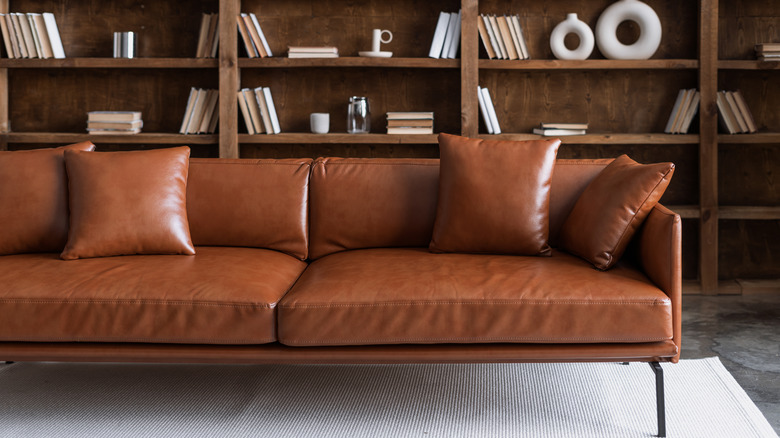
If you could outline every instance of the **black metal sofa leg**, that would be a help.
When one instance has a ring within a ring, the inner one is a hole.
[[[666,437],[666,428],[665,407],[664,384],[663,371],[659,363],[660,362],[649,362],[650,365],[656,377],[656,393],[657,409],[658,431],[658,437]]]
[[[15,363],[12,361],[5,361],[6,366],[7,365]]]

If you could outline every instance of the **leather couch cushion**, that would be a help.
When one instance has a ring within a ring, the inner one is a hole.
[[[187,212],[193,245],[232,246],[256,247],[278,250],[304,260],[308,255],[308,190],[311,159],[258,160],[242,159],[191,159],[187,185]]]
[[[64,159],[64,150],[76,150],[91,151],[95,146],[89,141],[57,148],[16,151],[0,151],[0,255],[33,252],[59,252],[64,248],[68,233],[68,190]]]
[[[276,304],[305,268],[305,263],[280,252],[254,248],[198,247],[198,256],[146,255],[95,258],[64,262],[54,254],[25,254],[0,257],[0,277],[4,286],[0,289],[0,338],[4,341],[60,342],[125,342],[223,344],[256,344],[276,341]]]
[[[445,134],[439,134],[440,156],[439,198],[430,249],[436,252],[457,252],[532,255],[549,255],[549,204],[552,173],[560,140],[507,141],[479,140]]]
[[[71,215],[68,242],[60,257],[66,260],[93,257],[134,254],[195,254],[191,241],[186,209],[186,197],[189,151],[188,146],[175,148],[125,152],[99,152],[90,153],[66,151],[65,160],[69,179]]]
[[[580,196],[561,229],[560,247],[591,262],[596,268],[604,270],[613,267],[621,257],[634,234],[649,213],[661,198],[670,181],[674,171],[674,163],[660,163],[643,165],[622,154],[597,175]]]
[[[422,249],[400,248],[396,249],[368,249],[336,253],[313,262],[278,305],[279,342],[292,346],[333,345],[460,343],[638,343],[664,341],[672,338],[671,300],[637,270],[622,264],[607,272],[598,271],[579,258],[555,250],[552,257],[533,257],[463,254],[434,254]]]
[[[315,259],[338,251],[376,247],[426,247],[430,241],[435,214],[439,172],[439,161],[434,159],[388,159],[320,158],[313,163],[311,177],[311,235],[310,258]]]

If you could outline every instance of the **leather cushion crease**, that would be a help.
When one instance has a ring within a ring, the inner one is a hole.
[[[640,164],[623,154],[616,159],[592,180],[580,196],[561,229],[560,247],[589,261],[598,269],[606,270],[615,265],[624,252],[634,234],[650,212],[658,202],[668,186],[674,171],[674,164],[670,163]]]
[[[435,252],[451,252],[528,255],[549,255],[549,205],[552,174],[560,139],[524,141],[504,141],[471,139],[441,133],[439,137],[440,161],[439,194],[434,228],[429,248]]]
[[[195,251],[191,239],[187,216],[186,197],[189,154],[189,147],[123,152],[82,152],[66,151],[65,160],[68,176],[71,215],[68,241],[61,255],[64,260],[93,257],[140,254],[178,254],[193,255]]]
[[[64,154],[66,150],[93,151],[94,145],[90,142],[83,142],[61,147],[16,151],[0,151],[0,255],[37,252],[60,252],[65,245],[68,234],[68,193]]]

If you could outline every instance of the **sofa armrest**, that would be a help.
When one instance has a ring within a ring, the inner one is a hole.
[[[669,296],[672,306],[673,326],[673,341],[678,347],[678,353],[671,361],[677,363],[680,355],[681,327],[681,304],[682,286],[681,253],[682,225],[680,216],[662,205],[658,204],[650,213],[638,233],[637,237],[639,262],[646,275]]]

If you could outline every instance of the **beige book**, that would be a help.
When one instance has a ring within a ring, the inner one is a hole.
[[[521,25],[520,26],[519,16],[513,15],[511,18],[512,23],[517,33],[522,52],[522,59],[530,59],[530,55]]]
[[[675,121],[679,114],[684,98],[686,90],[684,89],[679,89],[678,95],[671,112],[666,126],[664,130],[665,133],[674,133],[672,129]]]
[[[88,122],[87,128],[89,129],[116,130],[125,130],[138,129],[143,127],[143,120],[136,120],[131,122]]]
[[[201,58],[206,57],[206,50],[207,42],[209,35],[209,28],[211,20],[211,14],[206,13],[202,13],[201,25],[200,26],[198,41],[196,51],[196,57]]]
[[[5,14],[5,21],[8,28],[10,41],[11,41],[12,49],[14,54],[13,58],[21,58],[22,56],[17,35],[17,31],[15,28],[15,21],[12,14]]]
[[[404,119],[392,119],[387,121],[387,126],[390,127],[433,127],[433,119],[418,119],[414,120]]]
[[[728,91],[723,93],[728,103],[732,113],[733,114],[741,133],[745,133],[749,132],[748,126],[733,96],[733,92]]]
[[[496,17],[499,28],[500,33],[503,43],[508,55],[508,59],[513,60],[519,59],[519,57],[513,43],[510,31],[505,16]]]
[[[248,30],[244,21],[241,15],[238,15],[237,18],[238,31],[242,38],[246,52],[249,58],[259,57],[259,55],[248,33]]]
[[[256,101],[259,107],[265,132],[269,133],[269,134],[274,132],[273,124],[270,112],[270,109],[266,100],[264,91],[263,87],[259,87],[254,90],[255,94]]]
[[[187,127],[186,134],[197,134],[198,132],[208,98],[208,90],[204,89],[199,89],[197,93],[197,99],[194,106],[192,114]]]
[[[387,134],[402,135],[415,134],[413,135],[426,134],[433,134],[433,127],[387,127]]]
[[[214,106],[210,121],[208,126],[207,133],[211,134],[215,133],[218,124],[219,118],[219,93],[216,89],[217,98],[214,103]]]
[[[204,109],[204,113],[202,118],[198,129],[198,133],[208,133],[209,126],[212,120],[213,113],[215,109],[218,96],[219,92],[215,89],[211,90],[207,90],[207,99],[206,104]]]
[[[88,130],[89,134],[94,135],[130,135],[137,134],[141,132],[140,128],[136,129],[124,130]]]
[[[738,106],[748,126],[749,133],[753,133],[757,132],[757,126],[754,119],[744,98],[740,90],[738,90],[732,93]]]
[[[500,53],[498,42],[495,34],[494,34],[489,15],[482,14],[481,18],[487,32],[493,52],[494,52],[497,59],[502,59],[501,52]]]
[[[16,13],[9,13],[8,15],[11,19],[13,29],[15,34],[16,46],[19,51],[19,58],[29,58],[29,53],[27,49],[27,46],[24,40],[23,34],[20,23],[19,18]]]
[[[0,31],[2,34],[3,40],[8,58],[14,58],[14,50],[11,41],[5,16],[5,14],[0,14]]]
[[[516,53],[517,53],[518,59],[525,59],[520,46],[519,39],[512,21],[511,17],[504,16],[511,36],[513,45]]]
[[[257,101],[254,90],[247,88],[242,90],[251,117],[252,123],[255,128],[256,133],[259,134],[266,132],[266,131],[262,122],[260,112],[260,108]]]
[[[683,121],[680,128],[680,133],[687,134],[688,130],[693,119],[698,110],[699,105],[700,101],[700,95],[699,91],[694,90],[694,92],[691,103],[689,106],[687,113],[683,116]]]
[[[242,91],[237,91],[237,97],[238,103],[246,125],[248,134],[252,135],[256,133],[256,131],[253,125],[247,104]]]
[[[724,95],[722,92],[718,92],[716,101],[718,108],[719,120],[722,126],[728,134],[734,134],[738,132],[738,127],[735,126],[735,121],[733,121],[729,115],[729,107]]]
[[[37,32],[40,42],[42,53],[42,57],[45,59],[49,59],[54,57],[54,53],[53,50],[42,14],[31,14],[35,25],[35,29]]]
[[[489,16],[489,21],[495,37],[501,57],[501,59],[509,59],[507,50],[504,45],[503,41],[497,20],[496,15]]]
[[[186,134],[187,132],[186,130],[191,117],[197,95],[197,88],[192,87],[189,95],[188,100],[183,119],[179,132],[181,134]]]
[[[672,127],[672,133],[680,133],[682,122],[690,104],[692,100],[693,95],[695,91],[694,89],[686,89],[685,92],[684,98],[678,112],[675,116],[675,120]]]
[[[142,113],[133,111],[92,111],[88,113],[88,122],[131,122],[135,120],[141,120]]]
[[[478,26],[478,30],[481,40],[489,59],[494,59],[496,56],[495,50],[494,52],[487,29],[482,18],[479,16],[477,22]]]
[[[40,40],[35,24],[34,19],[32,13],[22,14],[22,15],[27,21],[29,25],[35,48],[36,53],[38,58],[44,58]]]
[[[29,21],[26,15],[21,13],[15,13],[18,18],[24,41],[25,42],[29,58],[39,58],[38,54],[37,49],[35,45],[34,39]]]
[[[204,51],[204,57],[208,57],[212,58],[216,57],[217,51],[218,36],[218,31],[219,17],[217,13],[211,13],[210,16],[208,34]]]
[[[257,29],[254,24],[251,18],[248,14],[240,14],[245,23],[247,27],[248,33],[260,57],[267,57],[268,55],[265,51]]]

